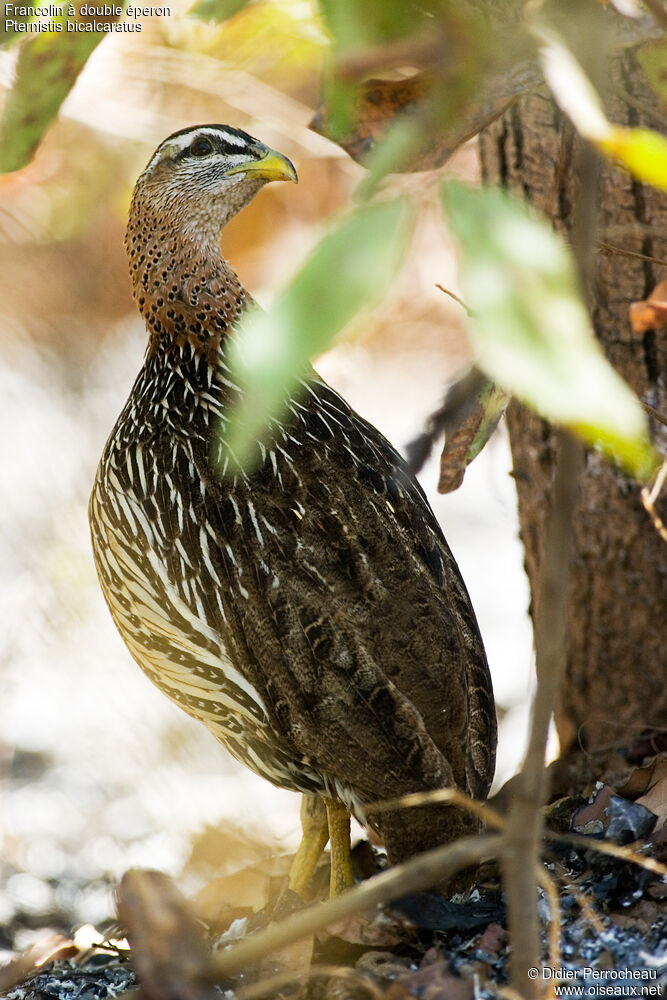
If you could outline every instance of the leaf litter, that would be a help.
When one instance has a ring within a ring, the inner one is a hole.
[[[256,853],[251,865],[208,882],[192,899],[186,898],[172,879],[160,872],[130,870],[118,888],[118,912],[123,929],[113,941],[104,943],[104,932],[88,934],[88,944],[62,937],[47,939],[42,948],[17,957],[0,971],[0,996],[15,1000],[103,1000],[134,991],[139,981],[146,1000],[205,1000],[209,998],[309,997],[326,1000],[374,996],[392,1000],[466,1000],[493,996],[507,983],[509,950],[505,906],[495,863],[480,867],[473,890],[448,900],[427,891],[412,894],[299,939],[222,982],[214,981],[212,957],[304,906],[286,887],[290,857],[261,857]],[[667,921],[664,903],[666,880],[629,860],[634,855],[667,860],[666,816],[667,756],[657,736],[626,751],[624,773],[561,796],[546,809],[547,828],[585,834],[570,841],[562,832],[547,838],[544,859],[547,873],[558,884],[562,917],[560,941],[563,968],[633,969],[652,974],[651,985],[667,983]],[[386,863],[382,852],[365,844],[357,853],[358,873],[367,876],[372,865],[379,871]],[[551,916],[547,895],[539,888],[539,911],[545,954]],[[625,858],[599,852],[595,843],[633,844]],[[317,893],[326,896],[327,864],[324,858],[313,884]]]

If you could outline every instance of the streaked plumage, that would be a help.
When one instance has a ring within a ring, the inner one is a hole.
[[[136,186],[126,240],[136,299],[151,334],[145,362],[102,455],[91,500],[90,513],[96,566],[111,613],[133,657],[165,694],[206,725],[238,759],[277,785],[338,799],[364,820],[366,804],[410,792],[453,785],[484,798],[492,778],[495,747],[495,716],[488,668],[472,607],[450,550],[421,490],[392,446],[314,373],[292,398],[287,418],[266,438],[261,465],[248,474],[230,474],[224,431],[226,416],[238,395],[225,360],[226,341],[249,298],[219,250],[219,231],[269,179],[290,179],[291,164],[244,133],[222,126],[201,126],[165,139]],[[370,817],[385,837],[391,860],[399,859],[476,826],[466,815],[442,807]]]

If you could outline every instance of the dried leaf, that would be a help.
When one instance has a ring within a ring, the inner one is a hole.
[[[646,793],[667,771],[667,756],[659,755],[644,766],[635,768],[623,785],[618,788],[619,793],[626,798],[635,800]]]
[[[321,933],[322,940],[334,937],[352,944],[376,948],[390,948],[399,944],[402,939],[402,927],[400,923],[381,911],[371,914],[360,913],[331,926]]]
[[[468,465],[474,460],[489,440],[496,428],[511,398],[509,394],[488,381],[485,388],[476,398],[468,414],[458,427],[447,434],[440,460],[440,475],[438,485],[438,493],[448,493],[454,491],[461,485]]]
[[[5,995],[11,990],[29,978],[41,967],[50,962],[65,959],[76,955],[78,948],[72,940],[54,932],[46,932],[44,939],[35,943],[28,949],[0,967],[0,995]]]
[[[295,983],[307,983],[307,977],[312,961],[314,942],[314,936],[310,935],[293,942],[284,948],[266,957],[260,964],[257,979],[258,983],[272,975],[284,975],[289,974]],[[290,996],[293,1000],[302,994],[304,990],[300,990],[296,994],[290,990]]]
[[[500,924],[494,923],[489,924],[477,943],[477,949],[485,952],[491,955],[496,955],[501,953],[509,939],[508,932]]]
[[[572,830],[585,835],[602,835],[606,825],[606,811],[609,806],[614,789],[606,784],[599,788],[592,802],[578,810],[572,818]]]
[[[632,332],[638,335],[643,334],[646,330],[659,328],[667,325],[667,277],[656,286],[646,300],[634,302],[629,307],[629,315]]]
[[[279,890],[282,883],[286,884],[292,860],[290,856],[281,856],[247,867],[228,876],[211,880],[197,894],[192,902],[195,913],[208,926],[217,932],[221,932],[227,929],[233,920],[252,915],[262,910]]]
[[[357,162],[370,167],[369,155],[390,142],[398,124],[414,121],[419,114],[419,125],[403,144],[394,143],[395,151],[390,149],[385,172],[413,172],[437,169],[444,164],[456,150],[507,110],[520,94],[533,88],[539,81],[539,74],[533,66],[512,67],[512,75],[505,80],[497,75],[479,81],[478,99],[468,101],[451,122],[438,122],[430,133],[427,124],[434,120],[428,103],[442,104],[438,88],[443,84],[424,72],[402,80],[370,79],[360,84],[355,94],[351,126],[343,136],[332,130],[328,106],[321,106],[310,123],[310,129],[336,141]]]
[[[642,805],[658,817],[656,829],[661,829],[667,825],[667,757],[656,758],[656,764],[646,793],[636,800],[637,804]]]
[[[132,958],[146,1000],[211,1000],[214,995],[210,982],[210,956],[201,926],[191,906],[168,876],[158,871],[133,869],[125,873],[117,890],[117,907],[119,919],[125,928],[132,950]]]
[[[259,830],[225,822],[222,826],[206,825],[192,840],[191,853],[185,867],[185,872],[199,877],[220,877],[235,873],[249,867],[254,867],[273,860],[277,857],[279,849],[276,841],[265,840]]]

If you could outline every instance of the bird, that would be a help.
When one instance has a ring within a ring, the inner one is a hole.
[[[147,328],[148,342],[142,367],[102,453],[89,504],[93,552],[102,593],[129,652],[148,677],[185,712],[203,723],[236,759],[273,784],[302,793],[303,836],[290,873],[289,887],[303,897],[327,840],[331,846],[331,896],[344,891],[354,883],[350,858],[350,815],[382,838],[390,865],[479,828],[477,818],[450,804],[373,811],[373,803],[451,787],[479,800],[487,795],[495,768],[496,720],[488,663],[472,605],[456,563],[424,493],[393,446],[311,368],[288,397],[284,416],[274,421],[258,445],[260,460],[251,468],[230,467],[226,433],[230,414],[244,395],[230,364],[228,348],[254,301],[222,253],[221,231],[269,181],[298,181],[292,161],[245,132],[224,124],[205,124],[176,131],[160,144],[134,187],[125,240],[134,299]]]

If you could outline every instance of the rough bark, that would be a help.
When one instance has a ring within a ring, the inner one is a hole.
[[[587,749],[626,744],[644,727],[667,725],[666,643],[667,637],[667,551],[642,506],[638,486],[592,451],[587,455],[574,527],[575,553],[569,608],[569,634],[565,684],[556,720],[564,750],[578,740]],[[634,336],[628,322],[628,303],[645,298],[667,269],[648,260],[610,250],[610,246],[650,257],[667,258],[667,196],[634,180],[626,173],[606,163],[601,168],[597,224],[600,246],[595,256],[590,294],[595,330],[609,359],[642,399],[663,413],[667,410],[667,345],[664,329]],[[573,237],[574,211],[579,181],[576,169],[576,136],[543,90],[524,98],[480,137],[484,178],[520,192],[544,212],[569,239]],[[546,513],[555,460],[555,431],[522,406],[512,404],[508,418],[525,561],[533,595],[537,593]],[[632,52],[626,53],[610,67],[611,118],[620,124],[661,127],[656,101]],[[665,428],[653,422],[652,431],[665,449]]]

